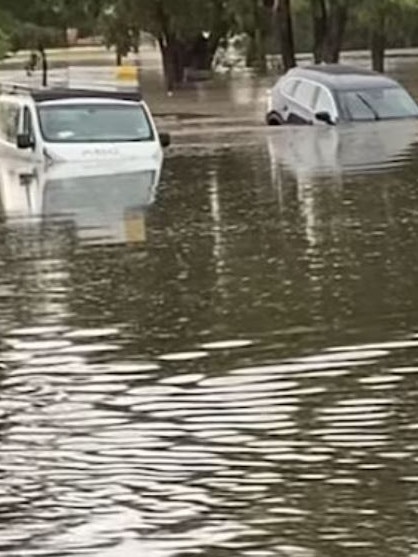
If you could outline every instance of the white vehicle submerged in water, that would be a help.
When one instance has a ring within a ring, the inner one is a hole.
[[[163,156],[163,148],[170,144],[169,134],[159,134],[148,106],[138,92],[73,89],[69,88],[55,88],[34,90],[18,88],[14,91],[0,94],[0,147],[2,154],[34,161],[59,162],[137,158],[150,158],[161,160]]]
[[[269,125],[297,124],[301,125],[326,124],[331,125],[364,122],[405,120],[418,118],[418,105],[408,92],[396,81],[384,75],[359,68],[338,64],[318,64],[310,66],[293,68],[279,78],[268,96],[266,120]]]

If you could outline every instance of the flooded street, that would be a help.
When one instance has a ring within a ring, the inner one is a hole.
[[[120,168],[118,173],[51,169],[43,174],[22,165],[1,164],[0,325],[0,554],[9,557],[190,557],[347,557],[418,556],[418,177],[418,122],[311,129],[197,125],[175,131],[162,169],[147,165]]]

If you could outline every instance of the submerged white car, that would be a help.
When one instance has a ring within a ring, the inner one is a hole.
[[[0,150],[7,156],[14,156],[35,161],[55,162],[117,159],[134,157],[162,159],[164,147],[169,146],[170,140],[169,134],[159,134],[148,106],[138,92],[91,90],[85,90],[66,88],[53,88],[25,91],[16,88],[16,93],[0,94]]]
[[[381,121],[385,120],[414,119],[418,118],[418,105],[410,95],[397,81],[381,74],[363,69],[339,64],[320,64],[311,66],[294,68],[278,79],[268,96],[266,120],[269,125],[299,124],[309,125],[320,124],[336,125],[340,123]]]

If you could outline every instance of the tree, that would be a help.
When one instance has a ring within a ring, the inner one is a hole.
[[[198,70],[205,70],[210,69],[213,58],[221,39],[226,36],[229,28],[229,21],[224,0],[199,0],[198,4],[195,0],[176,0],[175,4],[169,0],[142,0],[147,6],[146,14],[147,30],[155,36],[160,46],[168,90],[184,82],[187,68]]]
[[[295,66],[296,66],[296,62],[294,36],[291,0],[264,0],[265,7],[270,9],[277,26],[277,30],[278,34],[282,59],[283,70],[286,71]]]
[[[116,57],[117,65],[121,65],[123,57],[127,55],[131,49],[133,45],[138,43],[139,31],[134,38],[132,13],[129,0],[122,0],[109,7],[99,16],[99,27],[103,34],[106,43],[108,47],[115,46],[116,52]]]
[[[281,50],[284,72],[296,65],[295,46],[294,41],[293,24],[291,8],[291,0],[276,0],[276,7],[278,16],[280,41],[281,45]]]
[[[256,68],[259,72],[264,73],[267,69],[266,59],[268,38],[272,28],[271,21],[271,14],[272,4],[267,6],[265,0],[230,0],[227,4],[231,20],[230,34],[245,34],[247,38],[246,59],[246,66]]]
[[[96,22],[105,0],[20,0],[16,1],[10,0],[0,0],[0,11],[19,24],[29,25],[40,30],[51,29],[59,31],[65,36],[65,32],[68,27],[87,27],[92,30]]]
[[[325,45],[327,33],[327,9],[325,0],[311,0],[312,23],[313,29],[313,50],[314,62],[318,64],[323,61],[325,52]]]
[[[311,9],[313,28],[313,49],[314,59],[316,63],[326,62],[329,63],[335,63],[339,62],[340,54],[342,47],[350,9],[357,0],[311,0]]]
[[[0,58],[5,56],[10,47],[10,38],[8,33],[4,29],[0,29]],[[2,17],[1,13],[0,15],[0,19]]]
[[[114,29],[118,36],[108,34],[112,43],[120,39],[120,35],[132,34],[133,26],[149,33],[154,36],[160,47],[168,90],[182,84],[187,79],[187,69],[205,70],[210,68],[216,50],[221,39],[226,36],[229,28],[229,22],[227,18],[226,0],[163,0],[105,0],[106,10],[115,17],[123,18],[123,25],[116,25]]]
[[[65,44],[67,28],[72,26],[76,27],[85,26],[92,28],[104,0],[54,0],[0,0],[0,12],[2,13],[3,31],[6,30],[11,48],[15,50],[27,48],[38,52],[41,63],[43,84],[47,86],[48,68],[48,62],[45,47]],[[5,26],[4,21],[9,23]]]
[[[418,17],[418,0],[381,0],[376,4],[371,0],[363,0],[360,13],[360,20],[367,22],[369,29],[372,67],[375,71],[384,72],[385,66],[385,52],[389,37],[396,35],[396,29],[402,31],[406,26],[406,19],[414,19]]]

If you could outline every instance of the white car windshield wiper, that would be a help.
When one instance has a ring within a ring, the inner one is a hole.
[[[372,113],[374,115],[375,119],[376,120],[380,120],[380,117],[378,113],[369,101],[366,100],[361,93],[357,92],[356,91],[356,96],[363,102]]]

